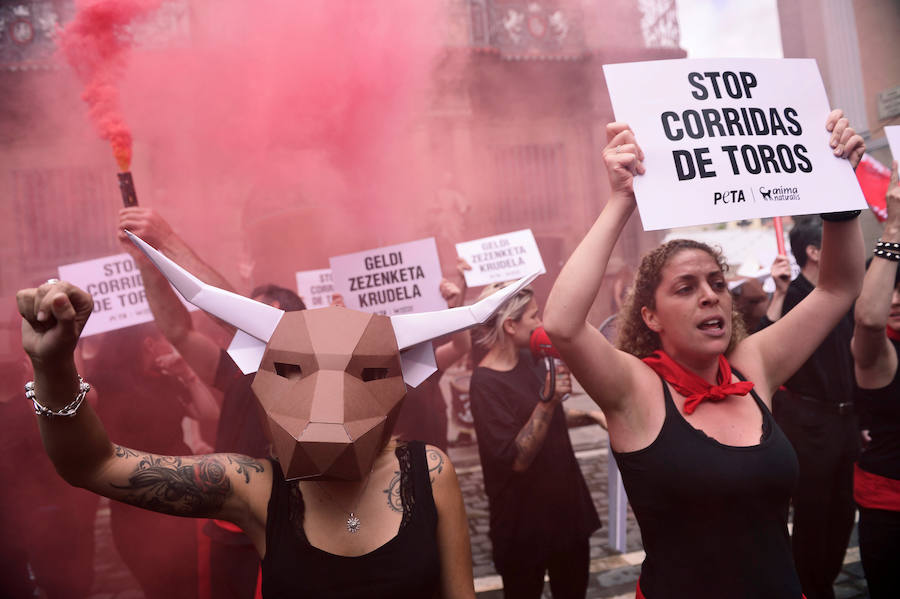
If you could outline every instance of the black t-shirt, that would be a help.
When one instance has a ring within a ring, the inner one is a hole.
[[[831,403],[851,402],[854,392],[854,374],[850,343],[853,334],[854,322],[852,312],[847,312],[811,356],[784,385],[789,391]],[[814,286],[802,274],[789,284],[781,314],[786,314],[814,290]]]
[[[215,452],[238,453],[256,458],[265,458],[270,455],[269,442],[264,429],[261,409],[251,388],[254,375],[244,375],[223,349],[216,371],[214,386],[224,393],[223,402],[218,424],[215,445]]]
[[[485,489],[490,505],[490,535],[493,546],[495,566],[502,571],[504,563],[530,561],[541,563],[549,555],[587,537],[601,525],[572,448],[562,406],[556,406],[545,440],[527,471],[513,472],[512,466],[517,454],[515,438],[529,419],[537,403],[545,374],[526,350],[519,354],[518,364],[512,370],[503,372],[481,367],[475,369],[471,378],[470,397],[484,478]]]
[[[892,381],[886,387],[871,390],[857,389],[857,405],[868,427],[871,440],[859,458],[859,467],[868,472],[900,481],[900,368],[898,368]],[[900,342],[892,341],[894,349],[900,357]]]

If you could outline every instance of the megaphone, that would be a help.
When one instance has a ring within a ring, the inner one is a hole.
[[[538,327],[532,332],[530,340],[530,349],[533,355],[537,358],[543,357],[558,358],[562,358],[556,349],[554,348],[550,339],[543,327]]]
[[[555,394],[556,386],[556,359],[562,359],[559,353],[553,345],[548,335],[543,327],[538,327],[532,332],[529,345],[532,355],[536,358],[543,358],[550,378],[549,384],[549,388],[543,389],[540,396],[542,401],[546,402],[551,400]],[[563,402],[571,394],[567,394],[562,398]]]

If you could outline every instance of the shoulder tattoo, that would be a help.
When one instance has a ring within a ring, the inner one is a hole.
[[[401,474],[398,469],[394,474],[389,483],[387,488],[382,491],[386,494],[387,503],[391,510],[398,512],[403,512],[403,508],[400,491],[401,483]]]
[[[444,465],[444,457],[441,452],[433,448],[428,448],[426,451],[426,455],[430,479],[433,484],[435,480],[436,475],[442,472]]]

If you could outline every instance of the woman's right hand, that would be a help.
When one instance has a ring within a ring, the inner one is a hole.
[[[91,295],[70,283],[60,281],[48,282],[36,288],[22,289],[17,294],[17,303],[19,311],[23,318],[22,331],[23,347],[34,364],[51,364],[58,360],[71,359],[77,341],[92,310],[93,302]]]
[[[608,143],[602,153],[607,169],[612,195],[611,200],[619,196],[626,198],[630,201],[634,201],[633,179],[636,174],[644,174],[645,170],[643,164],[644,154],[635,139],[634,133],[626,123],[612,122],[606,126]]]

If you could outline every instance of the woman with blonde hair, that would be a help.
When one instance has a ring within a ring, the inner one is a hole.
[[[601,524],[571,446],[567,430],[567,420],[584,420],[588,414],[563,409],[561,403],[572,387],[567,372],[561,372],[552,395],[545,387],[548,373],[533,358],[528,349],[532,333],[541,325],[538,306],[531,289],[523,289],[488,322],[475,330],[473,335],[479,357],[471,378],[470,399],[490,511],[490,532],[494,563],[503,580],[505,598],[541,597],[545,573],[549,572],[551,590],[556,598],[583,598],[587,589],[589,560],[588,538]],[[488,286],[482,296],[492,293],[503,284]]]
[[[644,173],[643,154],[628,124],[612,123],[607,126],[608,145],[603,149],[612,195],[591,229],[568,261],[551,291],[546,313],[546,331],[575,376],[607,416],[610,443],[641,530],[646,556],[639,579],[638,596],[653,599],[677,597],[746,597],[800,599],[802,590],[794,568],[787,528],[788,502],[797,474],[796,454],[770,414],[772,394],[808,357],[851,306],[860,288],[863,271],[862,238],[854,213],[826,214],[821,272],[817,287],[800,305],[770,327],[745,339],[729,293],[721,256],[707,246],[691,241],[672,241],[650,252],[642,261],[619,322],[619,349],[614,348],[586,319],[600,285],[614,245],[635,206],[633,178]],[[834,153],[856,163],[864,152],[863,142],[837,110],[826,119]]]

